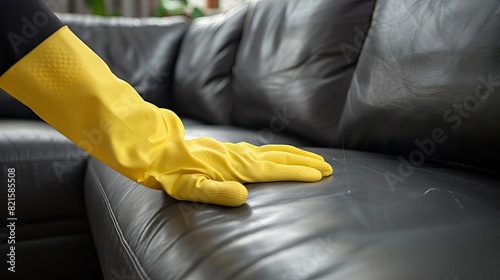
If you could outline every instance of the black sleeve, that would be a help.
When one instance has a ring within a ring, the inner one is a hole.
[[[27,54],[48,37],[60,28],[63,25],[53,12],[49,8],[43,0],[0,0],[0,76],[18,61]]]

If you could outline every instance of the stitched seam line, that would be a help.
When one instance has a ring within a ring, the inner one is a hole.
[[[109,216],[113,224],[115,231],[118,236],[121,243],[134,267],[138,273],[141,279],[151,279],[146,272],[133,252],[124,236],[110,203],[110,202],[105,192],[102,184],[97,173],[97,172],[92,164],[89,164],[89,169],[92,176],[96,184],[101,195],[101,197],[104,201],[107,209],[108,209]]]

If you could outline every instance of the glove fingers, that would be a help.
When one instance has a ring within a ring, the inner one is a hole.
[[[280,164],[287,165],[292,165],[310,167],[320,171],[323,177],[330,176],[333,172],[332,168],[327,162],[313,158],[301,155],[275,151],[268,152],[257,154],[258,160],[269,161]]]
[[[166,189],[167,193],[173,197],[179,200],[213,204],[234,207],[243,205],[245,203],[248,196],[248,191],[242,184],[234,181],[227,181],[221,182],[212,180],[200,174],[186,174],[178,176],[173,181],[171,187]]]
[[[268,161],[261,166],[261,170],[256,173],[257,177],[253,182],[261,182],[284,181],[294,181],[311,182],[315,182],[321,180],[323,176],[319,170],[309,167],[294,165],[290,165],[280,164]]]
[[[286,145],[265,145],[257,148],[259,152],[275,152],[275,151],[288,153],[298,155],[309,157],[317,160],[324,161],[323,157],[314,153],[303,150],[292,146]]]

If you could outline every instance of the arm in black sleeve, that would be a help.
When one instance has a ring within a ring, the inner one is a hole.
[[[43,0],[0,0],[0,76],[18,61],[27,54],[48,37],[64,25],[60,21],[49,8]]]

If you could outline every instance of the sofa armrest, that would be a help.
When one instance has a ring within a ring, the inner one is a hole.
[[[89,155],[72,143],[65,137],[46,124],[40,121],[0,120],[0,165],[2,169],[1,178],[7,177],[7,169],[14,168],[16,175],[16,215],[21,223],[30,223],[55,219],[64,219],[85,215],[82,192],[83,176]],[[7,189],[1,187],[2,197],[7,197]],[[6,213],[2,211],[2,218],[5,218]]]
[[[11,246],[15,246],[17,270],[15,276],[25,279],[43,278],[48,279],[98,279],[100,272],[96,254],[90,232],[83,197],[83,180],[88,154],[79,148],[62,135],[43,122],[34,120],[0,120],[0,178],[3,185],[0,189],[2,200],[0,235],[0,250],[4,256],[11,251]],[[7,186],[8,178],[14,178],[15,192],[9,191]],[[14,206],[12,214],[7,211],[7,197],[16,199],[8,206]],[[15,223],[15,228],[7,227],[6,223]],[[14,232],[15,244],[9,238]],[[18,220],[6,220],[14,217]]]

